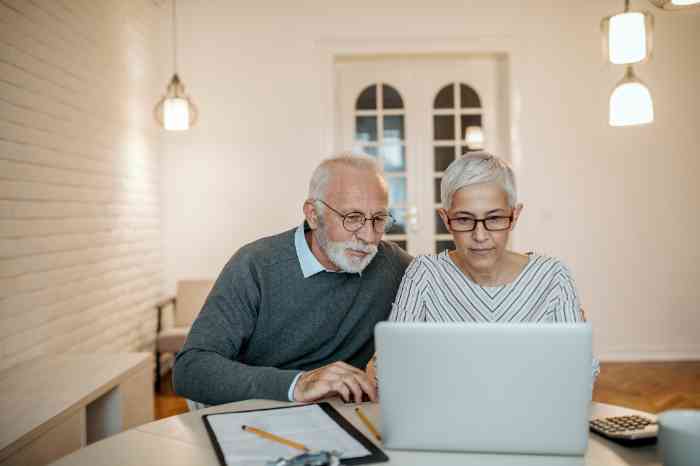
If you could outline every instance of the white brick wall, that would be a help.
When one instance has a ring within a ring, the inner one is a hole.
[[[152,107],[164,89],[167,78],[162,73],[163,57],[169,57],[169,43],[161,43],[161,28],[169,16],[168,6],[149,0],[0,0],[0,371],[47,353],[144,350],[151,348],[155,330],[154,303],[161,294],[162,262],[160,248],[159,163],[160,133],[152,118]]]

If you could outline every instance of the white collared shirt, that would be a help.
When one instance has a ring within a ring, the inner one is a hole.
[[[313,254],[306,240],[305,233],[305,221],[297,229],[294,237],[295,247],[302,273],[304,278],[308,278],[324,271],[336,273],[337,272],[326,269]],[[295,387],[298,380],[304,372],[300,372],[293,380],[288,391],[288,397],[289,401],[295,401],[293,397]]]

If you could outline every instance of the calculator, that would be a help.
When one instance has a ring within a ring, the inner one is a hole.
[[[626,415],[628,416],[606,417],[593,419],[589,422],[590,430],[618,443],[625,445],[644,445],[656,442],[658,430],[658,426],[655,420],[645,417],[637,415]]]

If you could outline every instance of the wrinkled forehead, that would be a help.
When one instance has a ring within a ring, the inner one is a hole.
[[[374,211],[388,208],[388,194],[386,182],[376,171],[353,167],[337,167],[331,172],[325,192],[326,200],[335,204],[338,208],[362,210],[370,209]]]

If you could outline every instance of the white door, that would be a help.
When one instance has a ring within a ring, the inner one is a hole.
[[[498,118],[498,58],[490,56],[472,57],[375,57],[338,59],[336,63],[336,149],[362,152],[378,158],[383,165],[390,192],[390,207],[397,224],[386,238],[398,243],[413,255],[438,252],[453,245],[436,211],[440,204],[440,181],[444,170],[455,157],[467,151],[482,148],[505,157]],[[464,139],[468,132],[469,142]]]

